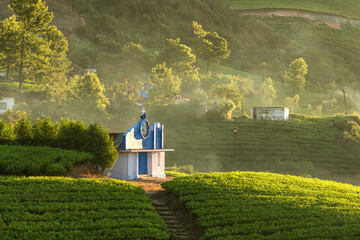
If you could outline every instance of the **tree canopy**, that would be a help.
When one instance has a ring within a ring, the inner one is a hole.
[[[54,26],[49,26],[53,18],[53,14],[48,12],[48,8],[42,0],[10,0],[9,8],[15,15],[1,21],[0,60],[0,69],[6,69],[8,79],[11,70],[18,69],[18,75],[19,87],[20,89],[24,80],[24,75],[34,83],[44,83],[48,75],[54,72],[65,73],[70,65],[70,61],[67,58],[66,53],[68,50],[68,44],[66,39],[62,33]]]
[[[227,44],[227,40],[219,35],[218,33],[214,32],[208,32],[203,29],[201,24],[194,21],[193,24],[194,33],[197,39],[196,44],[197,54],[206,62],[207,70],[209,73],[211,65],[219,63],[221,59],[225,59],[229,56],[231,52],[228,48]]]
[[[306,80],[305,76],[308,72],[308,66],[304,59],[302,58],[298,58],[293,61],[289,66],[289,70],[285,72],[284,77],[284,81],[286,89],[288,90],[290,94],[294,95],[300,92],[305,86]]]

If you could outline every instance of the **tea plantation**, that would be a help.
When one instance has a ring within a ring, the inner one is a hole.
[[[25,239],[115,239],[169,239],[168,235],[165,231],[166,227],[164,222],[151,204],[151,200],[146,196],[144,191],[135,185],[121,181],[106,179],[77,179],[53,177],[31,177],[27,178],[17,177],[0,177],[0,235],[2,240]]]
[[[184,204],[196,218],[199,224],[204,230],[203,239],[272,239],[276,240],[289,239],[360,239],[360,187],[322,180],[267,173],[241,172],[228,173],[197,174],[178,178],[162,184],[164,188],[179,197],[179,201]]]
[[[317,175],[321,172],[328,177],[356,174],[360,171],[360,142],[349,137],[345,128],[350,121],[358,118],[353,116],[345,117],[341,116],[335,117],[311,117],[300,115],[292,115],[292,121],[280,121],[237,119],[232,122],[212,123],[200,122],[196,125],[178,125],[167,129],[167,146],[174,148],[176,152],[167,154],[167,160],[169,164],[174,163],[178,165],[185,164],[192,164],[200,171],[234,171],[234,126],[237,126],[237,170],[266,171],[272,171],[289,174],[310,174],[311,176],[322,177]],[[296,166],[305,172],[297,172],[293,169],[283,169],[285,167]],[[309,171],[307,173],[305,167],[309,167]]]
[[[326,13],[341,15],[352,18],[359,18],[360,3],[357,1],[347,1],[345,5],[343,1],[337,0],[332,0],[330,5],[329,1],[323,0],[304,0],[300,1],[296,0],[274,0],[270,1],[256,0],[231,0],[230,5],[235,9],[268,9],[266,8],[275,9],[295,9]],[[230,2],[227,0],[221,0],[224,2]]]
[[[94,155],[90,153],[47,147],[14,146],[0,145],[0,174],[4,175],[31,176],[48,175],[52,176],[65,174],[77,164],[90,162],[94,157]]]

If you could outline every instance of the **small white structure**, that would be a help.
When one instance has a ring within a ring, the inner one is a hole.
[[[8,94],[0,93],[0,114],[2,114],[8,110],[9,109],[13,107],[15,103],[15,98]]]
[[[141,117],[140,121],[125,133],[113,137],[115,138],[114,143],[117,147],[119,153],[119,157],[112,168],[104,171],[104,175],[117,179],[130,180],[138,179],[142,175],[147,175],[160,178],[165,178],[165,151],[174,151],[174,149],[164,149],[164,126],[156,122],[152,126],[148,123],[145,113]]]
[[[272,120],[289,120],[289,108],[285,107],[252,107],[251,110],[251,119],[255,119]]]

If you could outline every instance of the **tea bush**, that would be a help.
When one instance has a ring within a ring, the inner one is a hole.
[[[15,146],[0,145],[0,174],[5,175],[24,175],[28,176],[49,175],[61,175],[72,169],[75,164],[93,161],[94,155],[90,153],[46,147]]]
[[[2,240],[10,240],[17,239],[28,240],[37,239],[42,240],[75,239],[102,240],[109,239],[132,240],[143,239],[162,240],[169,239],[169,235],[165,232],[166,228],[165,222],[158,214],[143,190],[139,187],[126,182],[108,179],[77,179],[54,177],[0,177],[0,235]]]
[[[201,239],[252,239],[256,240],[269,239],[279,240],[304,239],[357,239],[360,235],[360,187],[328,181],[269,173],[239,172],[227,173],[196,174],[178,178],[161,184],[164,188],[177,196],[180,202],[184,204],[196,218],[197,222],[204,230],[204,234]]]
[[[32,123],[31,120],[26,117],[22,117],[16,121],[14,127],[10,124],[0,120],[0,143],[12,145],[39,146],[46,146],[88,152],[94,154],[94,158],[90,159],[89,163],[96,167],[104,169],[112,167],[117,158],[117,152],[107,131],[101,125],[95,124],[86,125],[85,122],[66,119],[62,119],[59,123],[52,123],[50,117],[44,117],[41,119],[36,119],[35,123]]]

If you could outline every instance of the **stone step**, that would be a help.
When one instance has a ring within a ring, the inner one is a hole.
[[[188,234],[186,232],[177,230],[167,230],[168,233],[172,235],[181,236],[188,236]]]
[[[176,220],[165,220],[165,222],[168,226],[171,225],[171,226],[175,225],[179,225],[178,221]]]
[[[154,206],[162,207],[166,207],[165,203],[162,201],[157,200],[153,200],[152,203]]]
[[[169,230],[176,231],[174,230],[179,231],[184,231],[182,226],[180,225],[175,225],[167,227],[167,230]]]
[[[167,207],[158,206],[157,208],[157,206],[155,207],[157,211],[165,210],[169,211],[169,208]]]
[[[164,221],[173,221],[171,220],[176,221],[177,220],[176,217],[172,216],[163,216],[162,219],[163,217]]]
[[[178,240],[185,239],[190,239],[190,237],[184,236],[173,236],[172,240],[173,239],[180,239]]]
[[[158,214],[162,216],[172,216],[173,214],[171,212],[167,211],[158,211]]]

